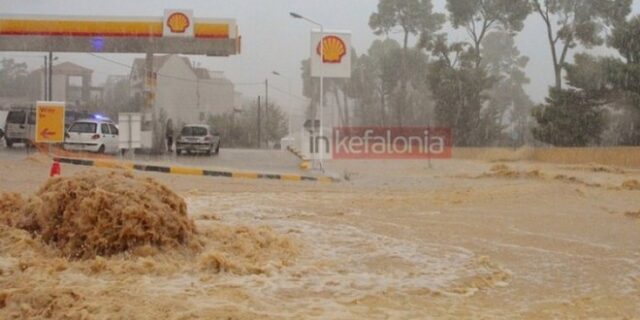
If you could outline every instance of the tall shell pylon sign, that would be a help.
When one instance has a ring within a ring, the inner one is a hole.
[[[351,74],[351,32],[347,31],[325,30],[323,35],[319,30],[313,30],[311,34],[311,75],[314,77],[341,78],[350,78]]]

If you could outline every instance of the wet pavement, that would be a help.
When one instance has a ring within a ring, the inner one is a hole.
[[[315,172],[309,172],[299,169],[300,160],[288,151],[280,150],[225,149],[221,149],[219,154],[207,156],[205,155],[184,155],[178,156],[174,154],[156,155],[137,154],[132,157],[110,156],[113,160],[118,159],[129,161],[141,162],[151,164],[174,165],[215,169],[221,169],[245,171],[258,171],[268,173],[312,174]],[[38,151],[32,147],[28,149],[20,145],[8,148],[3,145],[0,148],[0,159],[7,160],[20,160],[34,154]]]

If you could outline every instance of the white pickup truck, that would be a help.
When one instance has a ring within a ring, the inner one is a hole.
[[[5,134],[6,120],[8,113],[8,111],[2,110],[0,110],[0,141],[3,139]]]

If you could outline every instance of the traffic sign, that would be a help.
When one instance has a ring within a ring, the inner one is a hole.
[[[65,124],[65,102],[50,102],[38,101],[36,111],[36,126],[35,139],[36,143],[59,143],[64,142]]]

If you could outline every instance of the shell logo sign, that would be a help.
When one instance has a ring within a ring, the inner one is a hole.
[[[317,30],[313,30],[311,34],[311,76],[316,77],[341,78],[349,78],[351,75],[351,33],[348,31],[337,31],[325,30],[323,35]]]
[[[163,35],[165,37],[194,37],[193,14],[193,10],[165,10],[164,18]]]
[[[171,32],[176,33],[184,33],[190,25],[190,21],[189,18],[183,13],[181,12],[177,12],[172,14],[167,18],[167,25],[171,31]]]
[[[346,55],[347,51],[346,45],[342,39],[336,36],[325,36],[322,45],[319,42],[316,51],[319,56],[321,49],[325,50],[322,59],[324,63],[338,63],[342,62],[343,57]]]

